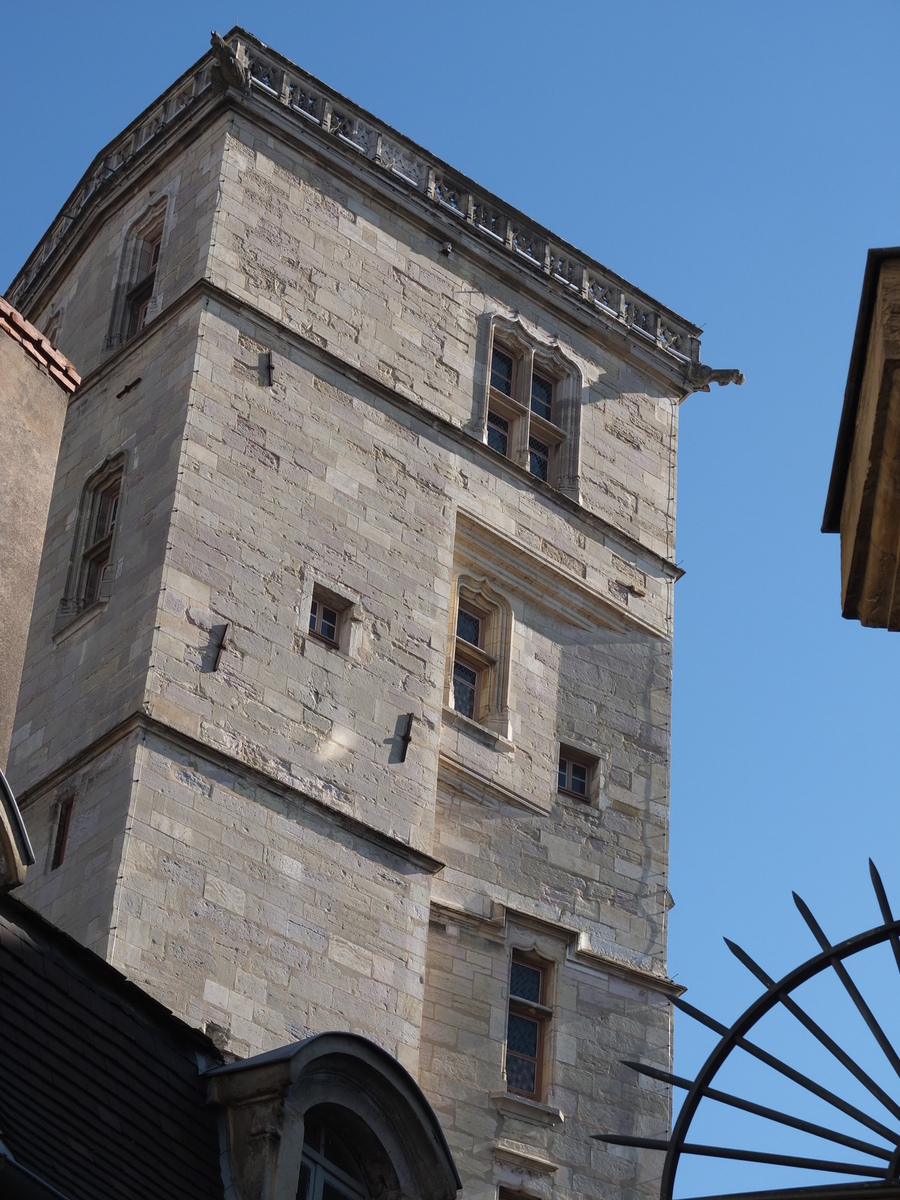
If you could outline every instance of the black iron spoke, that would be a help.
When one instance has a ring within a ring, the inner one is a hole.
[[[692,1198],[692,1200],[847,1200],[848,1187],[852,1188],[855,1194],[861,1197],[876,1193],[879,1200],[900,1200],[900,1185],[894,1182],[885,1182],[880,1181],[872,1183],[860,1183],[848,1185],[847,1183],[808,1185],[797,1187],[713,1194]]]
[[[900,1144],[900,1135],[852,1104],[783,1062],[748,1039],[740,1037],[735,1040],[735,1045],[776,1071],[876,1133],[895,1145]],[[728,1027],[696,1008],[680,997],[673,997],[673,1004],[688,1015],[713,1031],[724,1037],[729,1031]]]
[[[769,1107],[717,1089],[707,1088],[702,1091],[701,1096],[729,1106],[802,1131],[824,1139],[890,1162],[894,1152],[820,1125]],[[637,1062],[623,1060],[623,1064],[642,1074],[687,1090],[691,1088],[693,1082],[659,1068]]]
[[[874,1179],[884,1179],[884,1170],[855,1164],[811,1158],[745,1150],[740,1148],[718,1147],[700,1144],[684,1143],[680,1148],[682,1154],[759,1163],[867,1177]],[[592,1138],[614,1145],[666,1151],[669,1147],[669,1141],[628,1135],[596,1134]]]
[[[612,1145],[616,1145],[658,1150],[665,1152],[669,1147],[669,1141],[631,1135],[619,1135],[604,1133],[591,1135],[593,1140],[598,1140]]]
[[[900,1058],[851,977],[844,963],[838,957],[832,957],[831,965],[864,1021],[894,1070],[900,1077]],[[792,893],[795,904],[823,951],[833,951],[833,947],[804,901],[796,893]]]
[[[870,875],[882,915],[886,925],[893,924],[894,919],[884,886],[880,875],[873,861],[869,858],[869,865]],[[893,932],[890,936],[890,941],[897,967],[900,971],[900,937]]]
[[[792,997],[780,990],[776,984],[752,958],[735,943],[726,938],[725,942],[738,959],[775,995],[777,999],[795,1018],[805,1028],[895,1117],[900,1118],[900,1106],[844,1051]]]
[[[718,1147],[685,1143],[681,1148],[682,1153],[708,1157],[713,1157],[784,1166],[880,1179],[884,1178],[884,1170],[860,1165],[813,1158],[756,1152],[735,1148]]]

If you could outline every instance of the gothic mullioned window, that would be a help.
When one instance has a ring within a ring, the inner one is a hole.
[[[577,368],[562,355],[557,346],[530,339],[517,324],[496,319],[491,331],[489,373],[484,419],[484,440],[491,449],[524,467],[537,478],[572,494],[578,488],[581,376]]]
[[[508,703],[507,698],[511,620],[509,606],[484,579],[478,580],[466,576],[459,579],[455,609],[452,616],[452,652],[448,666],[448,706],[463,716],[482,725],[505,736],[508,720]]]
[[[111,591],[114,568],[113,550],[120,508],[125,457],[120,455],[107,461],[88,481],[83,492],[66,590],[60,605],[60,618],[70,618],[99,601],[107,599]]]
[[[119,272],[107,346],[113,348],[126,342],[142,330],[153,314],[153,304],[158,301],[157,276],[163,238],[167,201],[164,196],[136,221],[126,233],[119,265]]]

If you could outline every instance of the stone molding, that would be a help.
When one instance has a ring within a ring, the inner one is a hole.
[[[83,769],[86,765],[135,732],[155,736],[176,746],[180,749],[236,774],[251,778],[273,794],[328,814],[329,818],[352,834],[409,863],[414,868],[432,877],[445,867],[442,862],[396,838],[373,827],[318,798],[293,787],[258,767],[230,755],[214,746],[144,713],[133,713],[66,760],[49,774],[22,793],[21,805],[27,807],[62,782]]]
[[[490,1097],[500,1111],[535,1123],[553,1126],[565,1120],[564,1113],[556,1106],[523,1097],[507,1091],[490,1092]],[[557,1165],[543,1159],[535,1158],[532,1154],[526,1155],[512,1145],[501,1143],[495,1146],[494,1157],[550,1173],[557,1169]]]
[[[247,86],[226,86],[227,97],[236,104],[272,103],[299,128],[318,135],[348,158],[357,170],[362,164],[378,176],[419,195],[481,241],[578,302],[586,310],[659,353],[678,369],[686,371],[692,363],[699,363],[701,330],[527,217],[296,66],[237,26],[224,38]],[[155,146],[174,120],[184,114],[205,93],[220,95],[220,88],[212,87],[223,38],[217,41],[219,49],[206,54],[99,154],[13,283],[8,296],[14,305],[22,300],[76,222],[110,179]]]
[[[358,1141],[365,1167],[378,1179],[383,1200],[414,1196],[427,1200],[453,1200],[462,1184],[439,1123],[422,1091],[404,1068],[374,1042],[353,1033],[327,1032],[255,1057],[206,1071],[211,1105],[222,1110],[226,1132],[227,1162],[238,1200],[293,1200],[297,1196],[306,1113],[321,1105],[341,1110],[348,1135]]]
[[[530,489],[552,499],[561,508],[593,527],[611,550],[640,555],[655,563],[664,579],[676,582],[686,573],[679,565],[548,484],[538,479],[523,467],[507,459],[500,459],[468,430],[433,412],[359,367],[349,364],[329,349],[320,346],[301,332],[225,291],[209,280],[201,279],[172,301],[160,316],[170,320],[194,305],[206,301],[217,305],[234,316],[246,318],[267,335],[274,333],[283,342],[407,412],[416,414],[421,421],[456,441],[470,447],[496,470],[498,466],[529,485]],[[86,397],[94,386],[117,370],[123,358],[132,353],[159,331],[155,319],[125,345],[112,352],[97,368],[84,378],[76,400]],[[624,631],[630,626],[649,632],[655,637],[671,636],[651,626],[645,626],[628,611],[619,608],[604,597],[608,612],[623,622],[622,626],[609,626]]]
[[[592,970],[611,975],[642,989],[667,996],[681,995],[686,989],[666,976],[662,963],[656,969],[637,963],[630,963],[621,958],[592,947],[591,937],[588,932],[539,915],[511,908],[497,901],[491,901],[491,912],[489,916],[473,912],[444,899],[432,897],[430,904],[430,918],[468,926],[478,931],[480,935],[500,942],[506,939],[508,924],[513,923],[518,927],[530,927],[541,933],[548,933],[567,942],[567,961]],[[639,958],[649,961],[645,955]]]

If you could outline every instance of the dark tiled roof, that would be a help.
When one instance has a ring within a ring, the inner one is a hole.
[[[74,1200],[223,1200],[216,1115],[206,1104],[206,1086],[198,1070],[222,1062],[213,1042],[183,1023],[102,960],[8,895],[0,897],[0,1139],[16,1160]]]

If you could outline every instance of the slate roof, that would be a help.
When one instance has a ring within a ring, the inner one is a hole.
[[[206,1104],[206,1085],[199,1072],[223,1061],[212,1041],[182,1022],[109,965],[9,895],[0,896],[0,1141],[17,1162],[74,1200],[223,1200],[216,1115]]]

